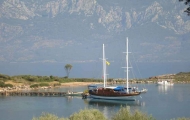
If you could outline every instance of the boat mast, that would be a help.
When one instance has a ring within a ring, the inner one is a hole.
[[[127,93],[129,92],[128,87],[129,89],[128,84],[128,38],[127,36],[126,43],[126,62],[127,66],[126,67],[126,78],[127,80],[126,81]]]
[[[104,87],[106,87],[106,78],[107,80],[106,71],[106,61],[105,56],[104,43],[103,46],[103,77],[104,83]]]

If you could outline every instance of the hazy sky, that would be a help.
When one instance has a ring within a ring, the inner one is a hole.
[[[38,1],[23,1],[21,0],[13,2],[6,0],[0,3],[0,73],[11,75],[29,74],[36,75],[42,75],[67,76],[64,67],[67,64],[72,64],[73,66],[69,77],[101,78],[102,74],[102,61],[99,59],[102,58],[102,44],[105,44],[106,53],[106,57],[111,64],[107,69],[109,76],[108,78],[124,78],[125,74],[122,68],[124,66],[125,58],[124,54],[126,37],[129,38],[130,61],[133,67],[130,71],[130,78],[146,78],[157,75],[190,71],[190,57],[189,53],[190,49],[190,17],[183,12],[186,7],[185,5],[177,0],[168,1],[162,0],[153,1],[149,0],[140,2],[128,0],[123,0],[119,1],[111,0],[103,1],[99,0],[89,1],[79,1],[75,2],[68,0],[61,2],[57,0],[47,1],[46,0]]]

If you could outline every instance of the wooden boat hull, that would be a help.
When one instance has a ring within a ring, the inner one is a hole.
[[[88,97],[95,99],[99,99],[112,100],[121,100],[134,101],[136,100],[134,96],[101,96],[95,95],[91,95]]]
[[[96,99],[100,99],[115,100],[128,100],[133,101],[135,100],[135,96],[141,95],[139,94],[142,92],[132,92],[128,93],[119,91],[114,91],[114,89],[106,88],[97,88],[99,89],[89,90],[90,97]]]

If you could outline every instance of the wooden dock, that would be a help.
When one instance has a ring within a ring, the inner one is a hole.
[[[67,96],[69,95],[65,92],[39,92],[29,91],[25,92],[21,91],[2,91],[1,93],[0,91],[0,96],[36,96],[49,97],[47,96],[52,97],[58,97]]]

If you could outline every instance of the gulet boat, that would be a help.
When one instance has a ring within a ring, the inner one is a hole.
[[[106,61],[105,56],[104,43],[103,46],[103,71],[104,85],[103,87],[99,87],[95,85],[93,86],[88,86],[89,92],[89,97],[93,99],[98,99],[115,100],[127,100],[134,101],[136,96],[140,95],[142,93],[136,89],[138,88],[132,87],[134,88],[130,88],[129,86],[128,79],[128,68],[129,70],[128,63],[128,39],[127,37],[126,44],[126,53],[125,51],[126,57],[126,61],[127,67],[123,67],[126,68],[126,86],[107,86],[106,83]]]

